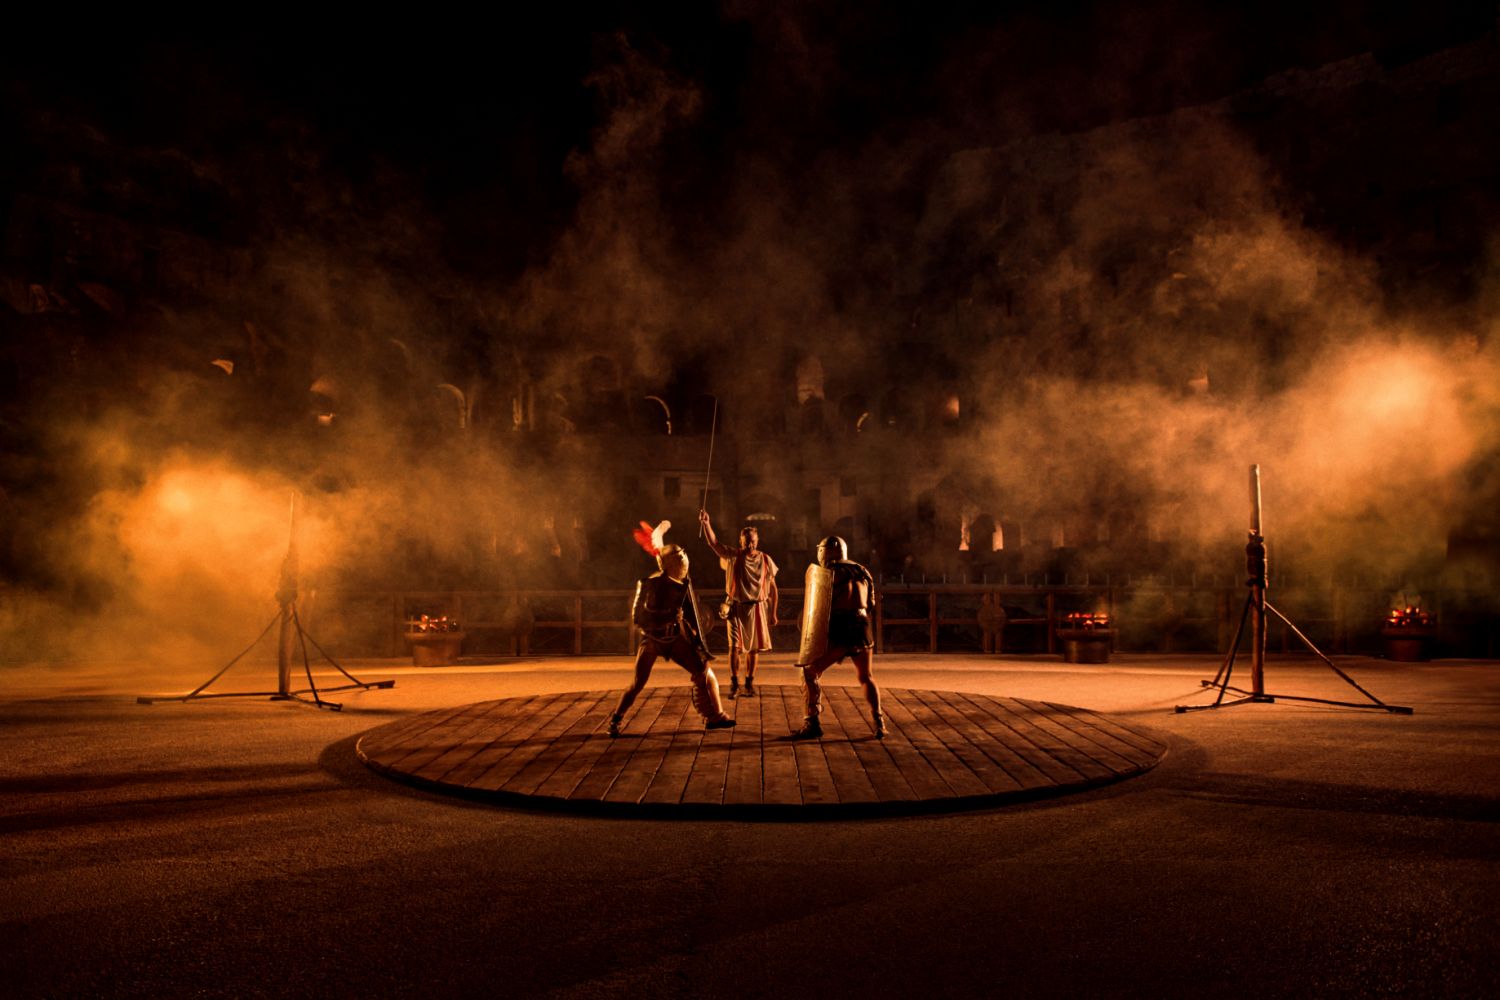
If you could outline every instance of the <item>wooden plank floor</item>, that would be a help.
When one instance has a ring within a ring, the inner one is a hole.
[[[1034,701],[930,690],[881,689],[888,736],[876,741],[860,688],[824,686],[823,739],[793,743],[787,736],[802,720],[802,695],[796,686],[765,686],[756,697],[724,702],[739,724],[735,728],[705,732],[685,686],[649,688],[636,700],[621,737],[611,740],[604,729],[620,691],[589,691],[506,699],[429,712],[372,730],[358,740],[356,753],[372,769],[426,788],[524,805],[685,815],[695,813],[824,817],[855,813],[890,814],[990,806],[1023,798],[1089,788],[1144,772],[1158,763],[1167,747],[1151,733],[1085,709]]]

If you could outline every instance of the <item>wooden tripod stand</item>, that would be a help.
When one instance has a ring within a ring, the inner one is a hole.
[[[1248,594],[1236,632],[1224,661],[1215,677],[1201,682],[1203,688],[1218,688],[1217,698],[1211,704],[1174,707],[1177,713],[1214,709],[1249,703],[1273,703],[1277,698],[1364,709],[1375,709],[1398,714],[1413,714],[1413,708],[1386,704],[1361,686],[1335,664],[1294,624],[1267,600],[1267,560],[1265,539],[1262,533],[1260,473],[1259,465],[1251,465],[1249,474],[1250,496],[1250,516],[1249,539],[1246,546]],[[1275,616],[1339,677],[1368,698],[1369,702],[1351,702],[1283,694],[1272,695],[1265,691],[1264,674],[1268,613]],[[1234,664],[1248,619],[1250,624],[1252,660],[1251,671],[1251,689],[1230,686]],[[1233,692],[1241,697],[1225,701],[1225,692]]]
[[[388,689],[394,687],[395,680],[364,682],[355,677],[329,655],[303,627],[297,613],[298,560],[296,546],[296,497],[294,492],[291,507],[291,523],[288,549],[283,561],[276,597],[280,610],[250,645],[229,661],[213,676],[184,696],[139,696],[136,703],[146,705],[167,701],[184,702],[206,698],[265,697],[271,700],[296,700],[339,712],[343,704],[324,699],[321,693],[348,690]],[[278,622],[280,626],[277,650],[278,681],[276,691],[205,693],[207,689],[261,642]],[[352,683],[318,689],[313,677],[307,648],[309,644]],[[290,681],[292,660],[299,648],[308,685],[307,689],[293,690]]]

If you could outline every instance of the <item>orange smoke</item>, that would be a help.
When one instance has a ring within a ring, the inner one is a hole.
[[[107,491],[95,500],[89,527],[101,569],[116,586],[117,602],[98,634],[112,647],[92,652],[125,658],[189,659],[218,655],[244,631],[253,636],[257,625],[275,610],[274,594],[289,538],[292,487],[272,476],[262,481],[222,463],[178,457],[157,470],[140,489]],[[297,543],[304,584],[328,561],[332,532],[325,517],[299,503]]]

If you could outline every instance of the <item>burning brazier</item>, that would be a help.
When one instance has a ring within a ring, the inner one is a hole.
[[[407,621],[406,639],[411,645],[414,667],[434,667],[454,664],[458,662],[464,637],[458,622],[445,616],[434,618],[424,615]]]
[[[1391,610],[1383,623],[1381,631],[1386,658],[1397,662],[1424,662],[1430,659],[1432,644],[1437,632],[1436,621],[1432,615],[1415,605]]]
[[[1057,638],[1062,642],[1065,661],[1071,663],[1105,663],[1109,661],[1114,635],[1108,616],[1101,613],[1071,613],[1066,615],[1056,631]]]

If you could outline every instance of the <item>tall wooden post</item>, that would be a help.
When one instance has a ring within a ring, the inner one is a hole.
[[[293,628],[292,604],[284,602],[281,606],[281,614],[277,662],[277,697],[290,699],[290,673],[295,641],[295,632]]]
[[[1267,564],[1265,540],[1262,531],[1262,515],[1260,473],[1259,465],[1251,465],[1249,473],[1250,501],[1250,516],[1249,539],[1246,548],[1248,581],[1251,588],[1252,614],[1252,697],[1259,698],[1264,697],[1264,665],[1267,637],[1266,618]]]
[[[297,595],[298,560],[296,546],[296,492],[291,499],[288,549],[282,564],[280,580],[276,597],[281,609],[277,664],[278,668],[278,698],[291,698],[290,675],[296,637],[295,620],[295,606]]]

